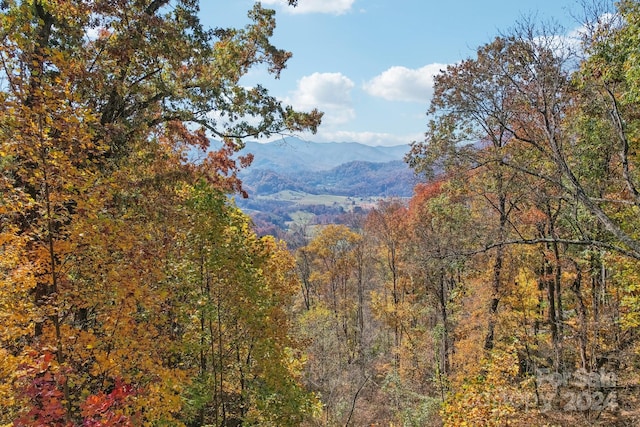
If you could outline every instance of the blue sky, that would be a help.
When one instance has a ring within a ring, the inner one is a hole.
[[[293,55],[278,81],[263,70],[255,70],[245,79],[248,86],[257,82],[270,89],[272,94],[299,109],[307,110],[316,107],[325,112],[323,123],[317,135],[299,135],[307,140],[321,142],[359,142],[371,145],[398,145],[421,139],[427,123],[426,112],[431,94],[432,76],[447,65],[473,56],[477,47],[488,42],[502,31],[506,31],[522,18],[534,16],[543,21],[554,21],[564,26],[568,32],[578,27],[579,4],[574,0],[399,0],[300,0],[297,8],[286,6],[286,0],[263,0],[262,5],[276,10],[277,29],[272,42],[278,47],[291,51]],[[202,21],[207,26],[216,27],[243,26],[248,23],[247,12],[255,2],[248,0],[203,0],[201,4]]]

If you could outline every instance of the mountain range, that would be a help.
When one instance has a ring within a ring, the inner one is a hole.
[[[254,157],[253,165],[248,170],[271,170],[282,173],[316,171],[326,171],[346,163],[357,161],[380,163],[402,160],[409,149],[408,145],[394,146],[387,147],[383,146],[370,146],[354,142],[342,143],[331,142],[321,143],[305,141],[295,138],[288,138],[267,143],[248,142],[240,154],[252,153]]]
[[[291,138],[282,142],[275,142],[263,144],[250,142],[240,154],[251,153],[255,156],[252,165],[241,173],[241,179],[250,194],[262,196],[288,190],[316,194],[368,197],[410,196],[413,188],[413,173],[402,160],[408,146],[374,147],[356,143],[313,143]]]
[[[410,146],[369,146],[358,143],[325,143],[309,142],[294,138],[289,138],[268,143],[248,142],[238,155],[254,154],[253,163],[238,174],[250,198],[236,200],[237,205],[254,219],[257,229],[263,234],[283,235],[294,224],[301,221],[307,224],[338,222],[346,213],[365,211],[376,204],[382,198],[395,197],[406,198],[411,197],[416,180],[413,172],[403,160]]]

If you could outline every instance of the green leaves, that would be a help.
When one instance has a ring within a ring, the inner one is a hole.
[[[223,195],[201,182],[192,189],[189,213],[191,227],[187,230],[185,245],[189,254],[185,272],[191,278],[190,283],[182,289],[187,292],[185,301],[179,303],[193,315],[185,319],[184,340],[189,353],[180,356],[192,361],[192,369],[198,369],[196,381],[185,395],[188,404],[184,411],[201,424],[227,418],[243,419],[263,425],[298,425],[310,412],[314,399],[298,385],[300,368],[295,343],[290,337],[287,309],[298,286],[292,273],[293,259],[284,246],[270,237],[260,239],[250,229],[248,218],[228,203]],[[195,307],[188,301],[197,301]]]

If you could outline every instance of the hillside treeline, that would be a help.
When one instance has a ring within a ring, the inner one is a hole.
[[[324,403],[323,419],[315,425],[435,425],[460,426],[633,425],[638,424],[640,271],[640,138],[640,3],[621,0],[614,15],[595,9],[585,11],[589,18],[576,39],[562,36],[551,27],[525,21],[477,50],[476,56],[449,67],[436,77],[425,140],[414,143],[406,161],[416,170],[432,178],[417,188],[409,204],[385,201],[354,227],[331,225],[319,231],[296,255],[303,289],[296,328],[310,342],[304,380]]]

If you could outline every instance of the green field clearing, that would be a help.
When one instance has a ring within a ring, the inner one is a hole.
[[[289,190],[285,190],[280,192],[269,195],[265,195],[257,196],[255,199],[259,201],[264,200],[271,200],[292,202],[299,206],[310,205],[341,206],[347,211],[353,210],[354,207],[358,206],[364,209],[374,206],[381,198],[375,197],[356,197],[333,195],[319,195],[293,191]]]

